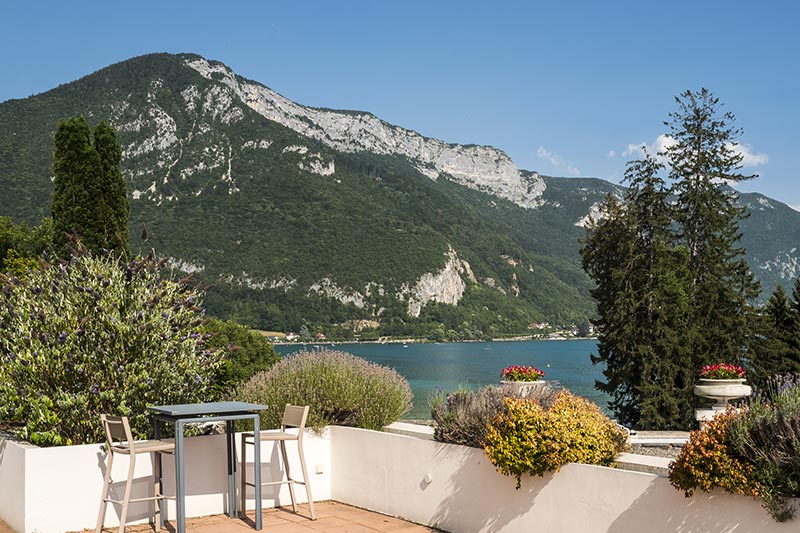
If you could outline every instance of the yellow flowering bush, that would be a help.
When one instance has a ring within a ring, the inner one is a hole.
[[[502,474],[516,476],[518,489],[521,484],[521,476],[525,473],[542,476],[546,472],[559,470],[562,465],[572,462],[601,465],[610,465],[618,453],[626,448],[626,435],[591,402],[566,391],[560,391],[549,409],[545,409],[534,400],[511,398],[505,398],[507,412],[500,415],[489,425],[484,448],[489,459]]]

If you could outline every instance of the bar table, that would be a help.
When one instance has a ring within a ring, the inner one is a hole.
[[[235,431],[234,424],[235,420],[252,420],[255,442],[259,443],[260,422],[258,411],[266,409],[266,405],[232,401],[155,406],[148,406],[153,421],[155,438],[159,440],[161,431],[160,422],[172,423],[175,427],[176,517],[176,533],[185,533],[185,476],[184,453],[184,430],[186,424],[226,421],[228,492],[228,515],[235,518],[238,514],[238,500],[236,496],[236,480]],[[262,530],[261,472],[260,463],[260,446],[254,446],[255,519],[255,530]],[[161,521],[166,515],[165,501],[161,500]],[[156,454],[156,460],[160,462],[160,454]]]

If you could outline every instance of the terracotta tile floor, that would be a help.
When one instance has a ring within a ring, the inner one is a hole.
[[[294,514],[290,508],[267,509],[263,513],[263,533],[308,533],[312,532],[341,533],[366,533],[381,532],[404,533],[438,531],[430,528],[332,501],[314,503],[318,520],[310,521],[307,505],[298,505],[298,514]],[[246,519],[231,518],[224,514],[188,519],[186,525],[187,533],[253,533],[254,513],[249,511]],[[127,526],[126,533],[138,533],[153,532],[153,528],[148,525]],[[0,521],[0,533],[16,533],[1,521]],[[163,531],[174,532],[174,522],[167,522]],[[117,533],[117,527],[103,529],[104,532]]]

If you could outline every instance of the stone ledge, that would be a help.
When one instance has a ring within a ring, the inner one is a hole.
[[[669,465],[673,460],[663,457],[626,453],[622,453],[617,456],[615,463],[616,467],[624,470],[654,474],[663,477],[667,477],[669,470]]]
[[[383,428],[385,432],[414,437],[429,440],[434,440],[434,428],[430,426],[403,422],[395,422]]]

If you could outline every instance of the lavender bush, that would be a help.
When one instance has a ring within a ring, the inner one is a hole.
[[[378,429],[399,419],[411,409],[412,395],[408,382],[393,369],[378,365],[344,352],[323,349],[314,351],[298,351],[272,366],[268,371],[257,374],[234,391],[234,399],[267,405],[271,408],[261,413],[262,427],[276,427],[280,425],[284,405],[310,405],[308,426],[318,430],[328,425],[342,425]]]
[[[218,355],[205,348],[199,328],[202,320],[197,293],[185,283],[162,278],[159,273],[162,263],[149,256],[121,265],[113,257],[96,257],[84,252],[70,260],[29,272],[25,281],[0,275],[0,421],[12,426],[20,437],[40,445],[61,445],[100,442],[103,438],[99,417],[102,412],[129,416],[136,438],[145,438],[151,429],[145,406],[151,404],[172,404],[209,400],[212,396],[213,379],[219,364]]]
[[[507,409],[503,399],[520,394],[514,389],[506,386],[489,386],[476,391],[464,389],[451,393],[436,392],[427,400],[435,423],[434,438],[438,441],[469,446],[483,449],[488,429],[488,424],[502,414],[507,414]],[[524,398],[534,400],[541,406],[546,409],[552,405],[557,392],[549,384],[530,389]]]

